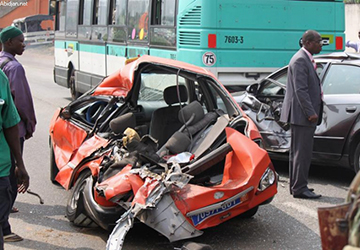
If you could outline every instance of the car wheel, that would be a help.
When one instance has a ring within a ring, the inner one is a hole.
[[[51,144],[50,149],[50,179],[53,184],[58,184],[58,183],[55,179],[55,178],[57,175],[59,171],[59,170],[56,164],[55,159],[53,147]]]
[[[89,216],[87,216],[84,206],[83,195],[83,191],[88,179],[88,178],[92,178],[91,173],[90,171],[86,171],[82,173],[81,173],[71,191],[71,194],[68,200],[66,210],[66,215],[69,220],[69,221],[74,223],[74,225],[84,227],[95,227],[97,226]]]
[[[360,165],[360,143],[359,143],[356,148],[354,154],[354,161],[353,159],[354,167],[354,171],[357,173],[359,171]]]
[[[76,90],[75,83],[75,71],[72,67],[70,70],[71,70],[70,76],[68,82],[68,87],[69,85],[72,100],[73,100],[77,99],[80,95],[80,93]]]
[[[250,218],[252,217],[257,213],[259,206],[257,206],[239,215],[240,218]]]

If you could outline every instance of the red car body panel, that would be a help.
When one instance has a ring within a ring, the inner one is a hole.
[[[129,64],[122,69],[110,75],[104,79],[96,89],[93,95],[97,95],[118,96],[124,96],[124,98],[131,89],[133,85],[132,77],[134,77],[130,74],[132,73],[129,68]]]
[[[268,166],[272,166],[271,160],[265,150],[259,148],[257,144],[250,140],[240,133],[230,128],[226,128],[227,136],[228,141],[234,150],[226,156],[226,161],[222,181],[220,185],[211,187],[205,187],[196,185],[188,184],[187,187],[173,193],[172,197],[180,211],[185,215],[190,212],[225,200],[243,191],[252,186],[255,188],[247,195],[247,199],[233,208],[217,215],[209,218],[195,226],[196,229],[202,229],[215,226],[248,210],[262,203],[277,193],[276,184],[270,187],[257,195],[258,181]],[[214,197],[217,192],[223,192],[223,197],[217,201]],[[190,223],[192,223],[191,219],[187,218]]]
[[[58,166],[59,172],[55,179],[66,189],[70,189],[71,185],[70,180],[73,179],[74,170],[84,158],[88,156],[99,148],[107,145],[109,141],[96,135],[84,141],[87,135],[86,131],[82,129],[74,124],[60,118],[58,112],[58,117],[52,124],[50,128],[50,133],[52,140],[52,144],[54,152],[56,165]],[[87,165],[94,175],[97,175],[99,162]],[[90,165],[95,166],[97,167],[90,167]]]
[[[128,165],[125,167],[115,175],[104,181],[101,184],[97,184],[96,188],[100,188],[105,189],[105,196],[106,200],[109,200],[118,195],[120,195],[128,192],[132,190],[133,190],[133,193],[136,193],[140,187],[144,184],[144,181],[137,175],[131,174],[130,171],[132,167],[131,165]]]

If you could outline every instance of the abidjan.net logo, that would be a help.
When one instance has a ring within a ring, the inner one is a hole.
[[[28,2],[26,1],[22,2],[18,1],[14,0],[16,1],[0,1],[0,6],[7,7],[16,7],[27,6],[28,4]]]

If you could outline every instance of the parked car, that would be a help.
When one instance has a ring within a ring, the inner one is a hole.
[[[312,161],[317,164],[346,167],[359,172],[360,152],[360,123],[359,119],[360,107],[360,55],[349,53],[341,52],[314,56],[317,66],[317,71],[322,84],[324,105],[322,122],[316,129],[314,137],[314,144]],[[279,121],[283,99],[286,90],[287,72],[287,65],[271,74],[257,83],[248,86],[247,91],[242,93],[235,93],[234,96],[244,111],[256,124],[263,138],[264,146],[273,159],[287,159],[289,150],[291,137],[288,124],[283,124]]]
[[[177,61],[148,56],[144,56],[126,65],[122,70],[107,77],[94,89],[86,93],[65,107],[57,110],[52,118],[50,128],[50,165],[51,181],[60,183],[65,189],[72,189],[67,205],[66,213],[69,220],[79,226],[98,225],[106,229],[111,229],[122,215],[127,220],[119,220],[109,242],[107,249],[118,248],[130,227],[128,223],[136,218],[168,237],[171,242],[201,235],[201,229],[215,226],[236,216],[252,217],[256,212],[259,206],[271,202],[277,191],[277,175],[266,151],[261,146],[261,136],[254,123],[245,115],[232,97],[211,73],[204,69]],[[161,218],[157,215],[158,207],[165,204],[168,209],[166,216]]]

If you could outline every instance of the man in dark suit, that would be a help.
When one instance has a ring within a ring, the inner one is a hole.
[[[313,190],[308,188],[308,174],[311,163],[313,144],[313,138],[316,126],[321,123],[322,107],[322,89],[319,77],[316,72],[316,65],[313,59],[313,55],[319,53],[322,49],[322,39],[319,33],[313,30],[307,30],[302,37],[302,43],[303,47],[294,55],[290,61],[288,69],[288,76],[286,88],[286,92],[283,104],[280,121],[290,123],[291,129],[291,143],[289,159],[290,193],[296,198],[315,199],[322,196],[314,193]]]

